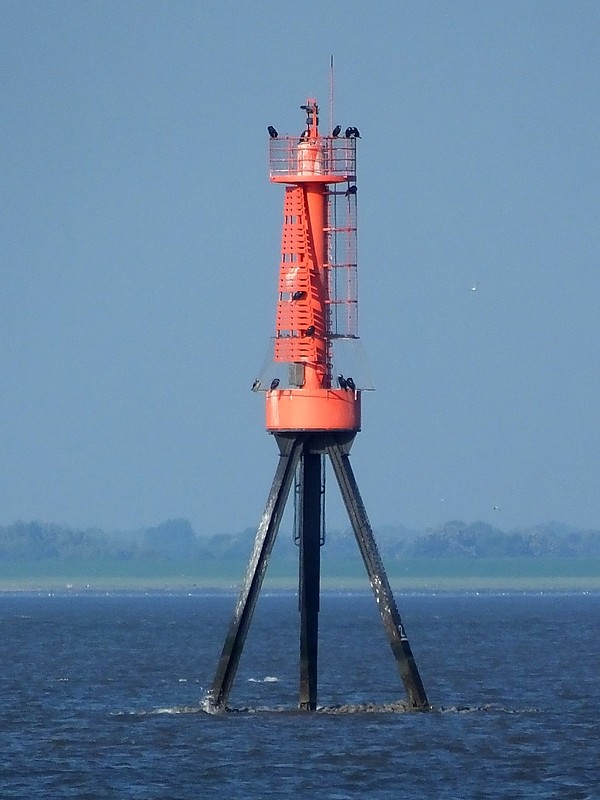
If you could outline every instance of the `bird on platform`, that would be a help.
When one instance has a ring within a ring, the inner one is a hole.
[[[267,128],[270,138],[274,139],[278,137],[278,131],[271,125],[270,124]]]
[[[315,326],[312,325],[306,328],[305,335],[306,337],[310,337],[314,336],[315,332]]]
[[[297,301],[306,297],[306,292],[302,291],[294,291],[292,295],[292,299],[293,301]]]
[[[302,133],[300,137],[300,141],[301,143],[306,141],[309,139],[310,133],[308,129],[307,129],[302,132]]]
[[[346,198],[347,197],[351,195],[355,195],[357,192],[357,186],[355,185],[350,185],[346,191],[345,194]]]
[[[341,373],[337,378],[338,384],[341,389],[346,390],[348,389],[348,385],[347,381]]]
[[[254,380],[254,381],[251,388],[251,391],[256,392],[260,388],[261,384],[260,380],[258,378]]]
[[[271,382],[270,386],[270,390],[274,390],[279,386],[280,380],[279,378],[274,378]]]
[[[337,138],[341,132],[341,127],[340,125],[336,125],[333,130],[332,132],[332,136],[333,138]]]
[[[361,138],[359,130],[355,127],[348,127],[345,131],[345,137],[348,138]]]
[[[350,377],[349,376],[346,380],[347,386],[350,390],[354,391],[356,390],[356,386],[354,380]]]

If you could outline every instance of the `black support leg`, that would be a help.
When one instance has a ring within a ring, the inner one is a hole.
[[[217,668],[209,698],[209,704],[213,711],[217,711],[225,709],[249,627],[271,553],[279,527],[295,472],[301,456],[304,442],[303,436],[276,436],[280,450],[280,458],[266,505],[255,539],[253,551]]]
[[[350,463],[347,450],[333,437],[327,449],[367,572],[377,602],[384,626],[406,690],[411,707],[424,709],[429,707],[427,697],[388,581]]]
[[[321,455],[305,451],[301,461],[300,492],[300,565],[299,596],[301,620],[300,627],[300,678],[299,709],[314,711],[317,706],[318,617],[319,611],[320,576],[321,508]]]

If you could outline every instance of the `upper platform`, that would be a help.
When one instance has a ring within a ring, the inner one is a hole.
[[[288,184],[307,183],[340,183],[348,181],[353,182],[356,177],[356,138],[351,138],[316,135],[309,138],[285,135],[269,139],[269,175],[271,182]]]

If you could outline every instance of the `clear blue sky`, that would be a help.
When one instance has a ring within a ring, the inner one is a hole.
[[[556,520],[584,527],[600,527],[600,313],[599,215],[600,3],[582,1],[348,2],[94,2],[1,0],[0,5],[0,282],[0,525],[20,519],[119,529],[154,525],[169,517],[187,517],[202,536],[256,525],[277,463],[277,447],[264,428],[263,396],[249,392],[273,330],[283,191],[267,182],[267,123],[290,133],[302,128],[300,106],[313,93],[328,108],[330,53],[335,55],[336,123],[358,125],[360,332],[377,390],[363,397],[363,428],[352,451],[354,469],[373,525],[432,526],[450,519],[485,520],[505,529]],[[331,479],[330,525],[346,526]]]

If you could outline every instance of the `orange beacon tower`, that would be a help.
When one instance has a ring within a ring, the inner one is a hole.
[[[356,215],[356,144],[360,135],[357,128],[336,126],[327,136],[319,131],[319,112],[316,100],[310,97],[300,109],[307,115],[301,135],[281,136],[273,126],[268,127],[270,142],[270,182],[285,185],[281,255],[279,268],[276,320],[272,362],[254,383],[253,390],[266,392],[266,429],[275,436],[281,456],[255,539],[255,543],[209,695],[208,706],[211,711],[225,710],[254,610],[291,487],[295,484],[295,540],[299,548],[300,662],[299,709],[310,711],[317,709],[318,624],[320,593],[320,549],[325,542],[324,509],[324,473],[326,457],[330,460],[357,541],[411,708],[428,709],[427,697],[372,532],[349,460],[350,447],[361,426],[361,382],[359,376],[348,374],[347,346],[358,338]]]

